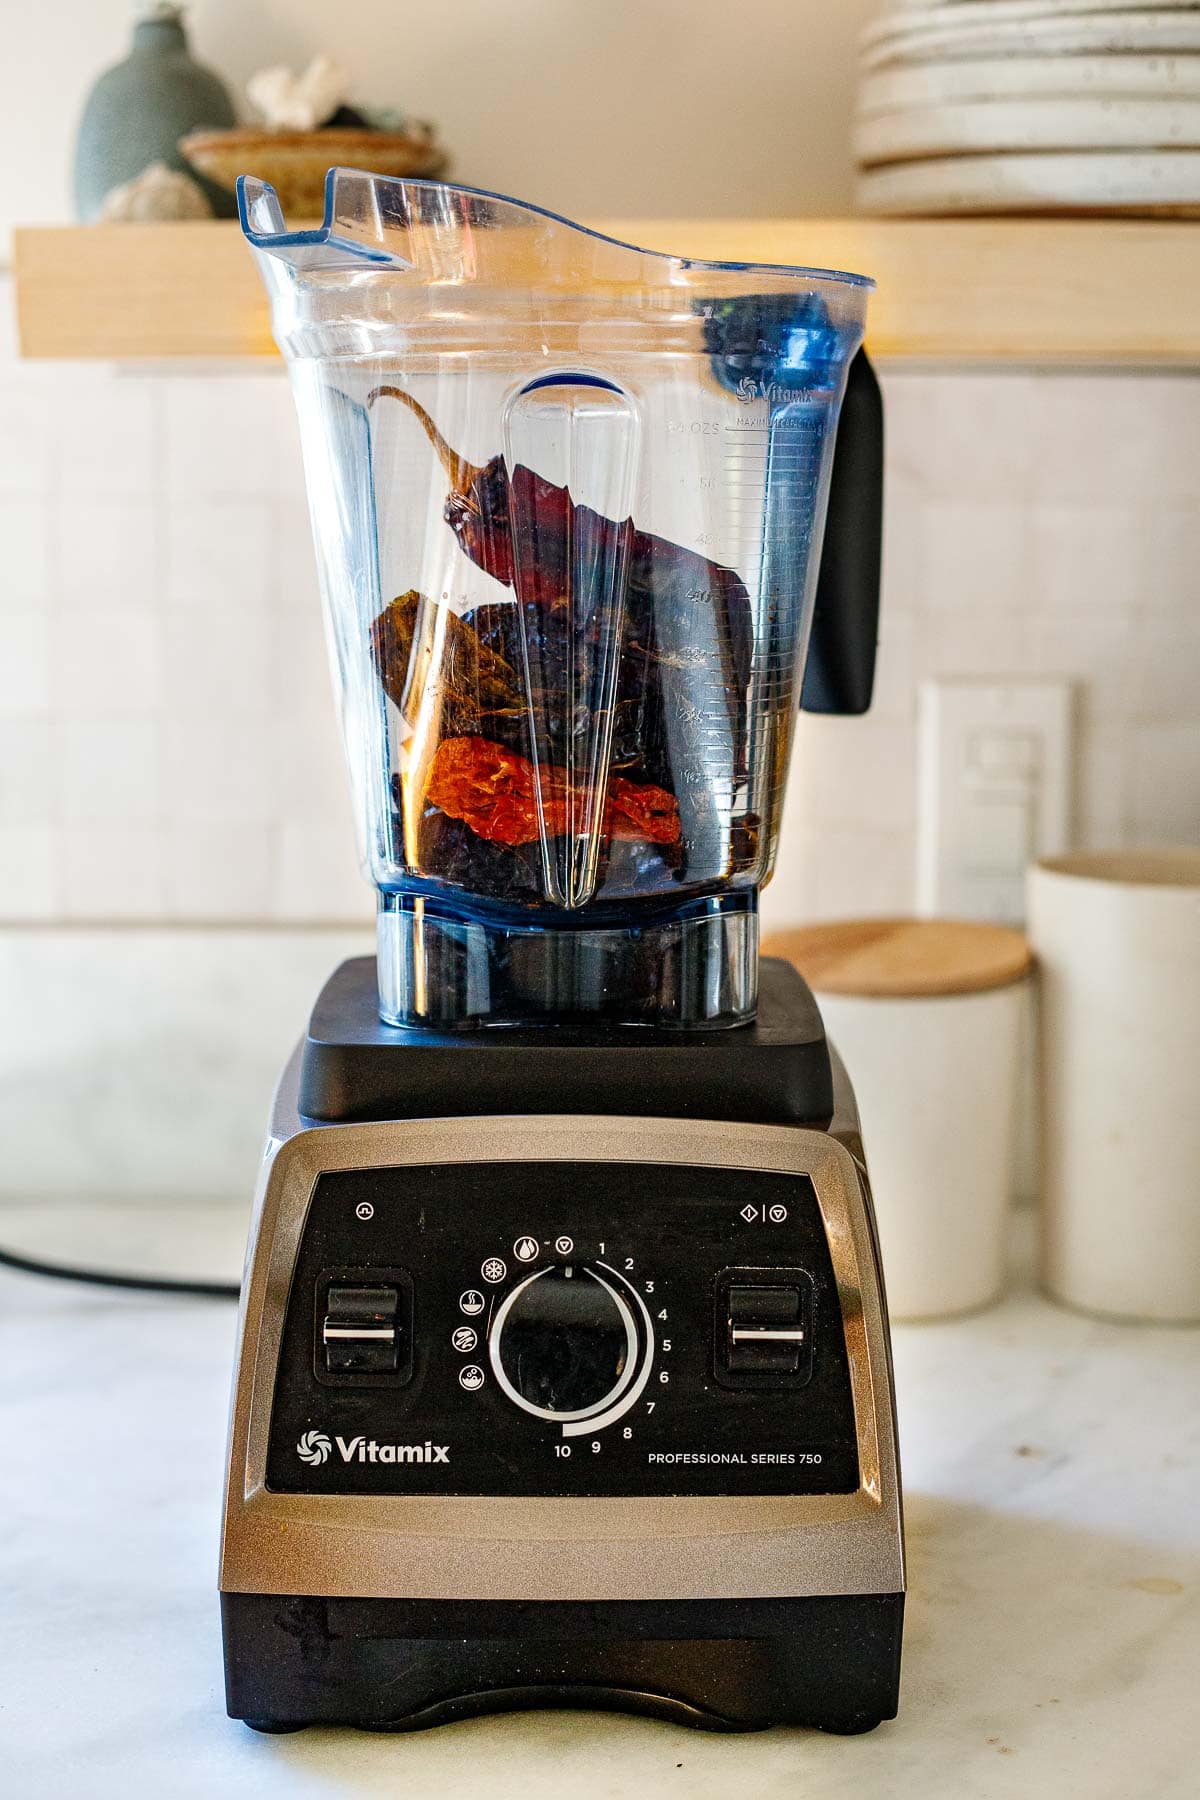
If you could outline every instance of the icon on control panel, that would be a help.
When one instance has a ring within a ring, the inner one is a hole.
[[[356,1217],[361,1221],[369,1221],[374,1215],[374,1207],[370,1202],[362,1201],[356,1207]]]
[[[758,1208],[752,1204],[748,1203],[741,1209],[740,1215],[742,1219],[748,1223],[752,1222],[758,1218]]]
[[[768,1215],[770,1222],[775,1223],[781,1223],[785,1221],[787,1217],[787,1207],[781,1204],[774,1204],[769,1208]]]
[[[460,1297],[459,1303],[460,1309],[466,1316],[474,1316],[483,1312],[486,1305],[484,1295],[478,1290],[468,1289]]]
[[[536,1259],[539,1249],[537,1239],[527,1235],[517,1239],[514,1245],[514,1255],[520,1262],[527,1263]]]
[[[569,1255],[573,1252],[574,1246],[573,1239],[567,1235],[561,1235],[556,1238],[554,1248],[557,1253],[564,1256]]]
[[[475,1330],[469,1326],[463,1326],[454,1330],[451,1341],[454,1349],[462,1353],[468,1353],[474,1350],[478,1343],[478,1336]]]
[[[507,1271],[505,1262],[500,1257],[489,1257],[482,1262],[481,1273],[486,1282],[494,1284],[504,1281]]]
[[[462,1367],[459,1372],[459,1384],[466,1390],[470,1392],[478,1391],[483,1385],[485,1379],[483,1369],[478,1364],[470,1364]]]

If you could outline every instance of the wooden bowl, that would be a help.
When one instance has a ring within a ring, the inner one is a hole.
[[[440,174],[446,166],[446,153],[427,135],[383,132],[360,128],[339,128],[309,132],[275,131],[252,127],[197,131],[182,139],[179,147],[184,157],[210,179],[232,191],[239,175],[251,173],[274,187],[285,216],[313,219],[323,218],[326,174],[331,167],[348,167],[386,176],[430,177]]]

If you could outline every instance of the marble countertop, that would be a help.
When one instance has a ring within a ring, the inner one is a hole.
[[[1102,1325],[1047,1305],[1019,1269],[1002,1305],[967,1321],[897,1329],[895,1343],[910,1564],[901,1716],[869,1736],[844,1740],[795,1730],[723,1738],[627,1717],[562,1713],[508,1715],[395,1738],[328,1730],[278,1738],[260,1737],[224,1716],[216,1587],[218,1508],[235,1309],[227,1303],[126,1296],[0,1272],[0,1543],[0,1759],[5,1793],[100,1800],[133,1795],[308,1800],[402,1794],[548,1800],[686,1795],[689,1800],[880,1795],[890,1799],[1190,1800],[1197,1793],[1196,1698],[1200,1688],[1200,1332]],[[115,1264],[230,1275],[240,1266],[244,1211],[226,1206],[93,1205],[0,1208],[0,1243]]]

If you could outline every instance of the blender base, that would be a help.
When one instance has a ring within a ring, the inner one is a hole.
[[[398,1027],[380,1021],[376,960],[366,957],[346,960],[330,977],[313,1007],[302,1048],[297,1107],[303,1118],[329,1125],[445,1114],[449,1099],[478,1113],[550,1112],[686,1116],[704,1107],[710,1117],[773,1124],[827,1124],[835,1106],[830,1056],[821,1016],[810,991],[791,964],[772,958],[761,961],[757,1017],[737,1030],[694,1031],[611,1026],[602,1035],[562,1024],[460,1033]]]
[[[740,1030],[699,1033],[546,1030],[438,1036],[379,1024],[370,960],[345,964],[328,985],[280,1082],[253,1217],[231,1420],[221,1574],[228,1712],[263,1731],[333,1724],[399,1732],[491,1711],[548,1706],[633,1711],[719,1731],[802,1724],[844,1734],[865,1731],[897,1711],[905,1564],[887,1324],[872,1207],[852,1093],[807,988],[788,964],[763,962],[760,1019]]]
[[[229,1711],[259,1731],[285,1732],[311,1725],[346,1725],[374,1731],[408,1732],[482,1714],[537,1708],[619,1711],[652,1716],[701,1730],[750,1731],[790,1724],[850,1735],[868,1731],[896,1712],[904,1596],[899,1594],[655,1603],[449,1603],[230,1594],[222,1596]]]

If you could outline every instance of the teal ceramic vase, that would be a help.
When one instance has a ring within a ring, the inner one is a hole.
[[[178,151],[179,140],[195,129],[233,126],[237,118],[227,90],[217,75],[192,59],[182,21],[182,7],[166,4],[147,4],[135,26],[128,58],[102,74],[89,94],[80,124],[75,152],[74,185],[77,214],[85,223],[95,220],[109,191],[133,179],[157,161],[190,177],[207,195],[218,217],[236,216],[236,199],[190,166]]]

